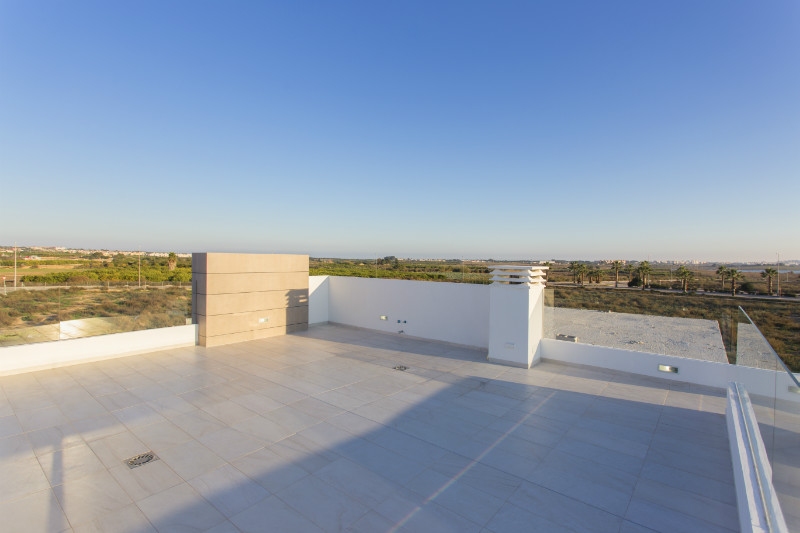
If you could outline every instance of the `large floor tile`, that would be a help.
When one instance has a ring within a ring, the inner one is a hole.
[[[252,453],[234,460],[231,464],[250,478],[269,491],[274,493],[284,489],[310,474],[303,468],[288,461],[270,449],[263,448]]]
[[[162,451],[159,456],[162,461],[166,462],[169,467],[185,480],[189,480],[202,474],[215,469],[223,465],[225,461],[208,448],[197,441],[193,440],[188,442]]]
[[[265,499],[233,517],[230,521],[241,531],[247,533],[262,533],[265,529],[265,522],[269,523],[273,530],[288,533],[320,533],[325,531],[300,513],[276,497],[273,496]]]
[[[23,429],[19,421],[15,415],[10,414],[6,416],[0,417],[0,438],[3,438],[16,435],[23,433]]]
[[[265,442],[247,434],[232,428],[225,428],[216,432],[210,433],[203,436],[197,439],[203,444],[225,460],[230,461],[253,452],[265,446]]]
[[[0,466],[0,502],[18,498],[50,488],[48,480],[37,458],[32,456],[28,456],[12,461],[3,461]]]
[[[525,481],[509,500],[510,503],[542,517],[552,522],[566,526],[572,531],[589,533],[600,532],[613,532],[618,531],[623,518],[595,506],[575,499],[566,495]],[[625,514],[623,509],[621,514]]]
[[[90,521],[79,525],[73,528],[74,533],[105,533],[117,531],[128,533],[157,533],[157,531],[135,503],[130,505],[101,514],[97,516]]]
[[[48,488],[11,501],[0,501],[0,515],[2,522],[2,530],[7,533],[54,532],[68,531],[70,527],[69,523],[52,491]]]
[[[309,476],[276,494],[280,499],[325,531],[342,531],[357,521],[369,511],[368,507],[342,491],[313,476]]]
[[[51,485],[54,486],[69,482],[105,469],[104,465],[90,447],[84,443],[76,446],[65,448],[51,453],[39,455],[39,461]]]
[[[553,522],[542,516],[516,506],[510,503],[506,503],[492,518],[484,530],[494,533],[518,533],[522,531],[539,531],[551,533],[574,533],[575,530],[559,522]]]
[[[132,469],[122,463],[108,470],[112,475],[134,501],[138,501],[182,483],[184,481],[164,462],[159,460]]]
[[[235,468],[230,465],[225,465],[217,469],[206,473],[192,479],[189,483],[192,487],[226,517],[230,518],[266,498],[270,495],[268,491]]]
[[[631,502],[625,517],[628,521],[651,529],[660,533],[673,533],[677,531],[688,533],[730,533],[734,531],[738,531],[738,527],[733,530],[690,516],[654,503],[634,498]]]
[[[105,516],[131,504],[133,502],[116,480],[105,469],[97,472],[57,486],[53,490],[70,523],[74,527],[98,520],[102,520]]]
[[[332,486],[346,493],[365,505],[373,507],[379,504],[397,490],[398,486],[387,479],[362,466],[347,459],[342,458],[335,461],[315,472],[315,476]]]
[[[188,484],[183,483],[137,502],[138,507],[158,531],[203,531],[223,522],[226,518]]]

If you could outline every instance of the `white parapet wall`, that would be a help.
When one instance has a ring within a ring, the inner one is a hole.
[[[309,323],[330,322],[408,336],[488,349],[489,327],[489,285],[480,285],[373,278],[362,278],[329,276],[311,276],[309,280]]]
[[[309,309],[309,325],[316,324],[325,323],[329,321],[329,294],[330,276],[309,276],[309,297],[308,301]]]
[[[732,380],[744,384],[749,393],[766,397],[773,397],[792,402],[800,402],[800,394],[793,391],[795,383],[789,373],[782,370],[777,371],[681,357],[643,352],[550,339],[541,339],[541,357],[546,360],[592,366],[677,381],[725,389]],[[676,373],[659,371],[659,366],[675,368]]]
[[[83,338],[12,346],[0,348],[0,375],[8,375],[53,368],[178,347],[193,346],[197,343],[197,325],[183,325],[178,326],[88,337]]]
[[[541,342],[541,355],[543,359],[548,360],[599,367],[619,371],[720,388],[725,388],[733,378],[732,373],[733,365],[680,357],[642,352],[545,338]],[[659,371],[659,364],[677,369],[677,373]]]
[[[490,327],[490,286],[452,283],[329,276],[309,276],[309,324],[329,322],[396,334],[489,349]],[[544,338],[537,344],[538,356],[548,360],[606,368],[620,371],[725,389],[730,381],[742,382],[751,394],[766,397],[777,397],[794,403],[800,400],[796,385],[788,373],[690,358]],[[530,310],[526,306],[522,313],[524,318],[538,324],[541,319],[537,316],[524,316]],[[678,373],[660,372],[659,365],[676,368]],[[537,338],[541,332],[532,327],[531,332]],[[509,339],[501,337],[503,350]]]

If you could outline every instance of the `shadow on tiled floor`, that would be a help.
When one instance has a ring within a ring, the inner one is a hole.
[[[597,369],[546,362],[528,371],[486,363],[485,352],[326,324],[305,333],[217,348],[185,348],[0,379],[0,513],[7,531],[493,531],[736,531],[738,527],[721,391]],[[161,459],[131,471],[122,460],[150,449]],[[404,372],[391,369],[398,364],[410,367]]]

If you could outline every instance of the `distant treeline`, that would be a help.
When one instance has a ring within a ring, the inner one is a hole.
[[[470,283],[489,283],[489,270],[486,266],[464,264],[458,261],[436,262],[410,261],[398,260],[393,255],[375,260],[325,260],[311,259],[309,266],[309,275],[322,275],[356,277],[373,277],[412,280],[465,282]]]
[[[41,260],[27,259],[29,260],[19,259],[15,262],[18,267],[27,267],[25,266],[33,267],[41,265],[70,265],[85,264],[87,261],[74,259],[57,259]],[[0,261],[0,266],[7,267],[12,267],[16,264],[13,259],[4,259]]]
[[[121,268],[107,267],[109,268],[87,269],[41,274],[29,274],[20,277],[21,282],[37,284],[78,284],[96,282],[113,282],[124,281],[135,282],[139,280],[139,272],[137,268]],[[152,282],[175,282],[186,283],[191,282],[192,276],[191,267],[179,267],[171,271],[165,267],[143,267],[141,271],[141,280]]]
[[[325,264],[311,267],[309,268],[309,275],[322,275],[352,277],[376,277],[376,271],[378,276],[386,278],[414,280],[426,280],[430,281],[443,280],[447,279],[446,275],[441,273],[420,272],[408,271],[392,271],[390,276],[385,270],[377,271],[374,266],[370,267],[365,265],[339,264]]]

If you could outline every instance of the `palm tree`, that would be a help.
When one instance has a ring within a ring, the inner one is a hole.
[[[568,269],[572,274],[573,279],[573,283],[577,284],[579,263],[578,261],[571,261],[569,264]]]
[[[579,278],[580,284],[583,285],[585,276],[588,274],[589,270],[586,264],[580,263],[579,263],[576,271]]]
[[[611,264],[613,270],[615,275],[615,288],[619,287],[618,286],[619,276],[619,272],[622,268],[623,265],[621,260],[614,260]]]
[[[176,267],[177,263],[177,256],[175,252],[170,252],[168,255],[168,267],[169,271],[174,271]]]
[[[593,280],[597,283],[599,284],[601,280],[603,271],[598,267],[593,267],[589,270],[588,274],[590,282]]]
[[[693,279],[694,273],[684,266],[682,265],[676,270],[676,277],[681,280],[684,293],[688,292],[688,286],[689,282]]]
[[[635,268],[632,263],[628,263],[625,267],[624,269],[630,283],[633,277],[633,273],[635,272]]]
[[[730,267],[727,271],[728,278],[730,279],[731,285],[731,290],[732,296],[736,296],[736,281],[743,278],[743,274],[737,270]]]
[[[642,261],[639,265],[637,269],[642,282],[642,290],[644,290],[647,284],[649,276],[652,272],[652,268],[650,265],[649,261]]]
[[[773,278],[778,275],[778,271],[773,268],[766,268],[761,274],[762,278],[766,278],[768,281],[768,294],[772,296]]]
[[[722,289],[724,292],[725,284],[725,279],[726,277],[729,273],[729,269],[728,267],[724,265],[720,265],[715,273],[721,277],[721,283]]]

